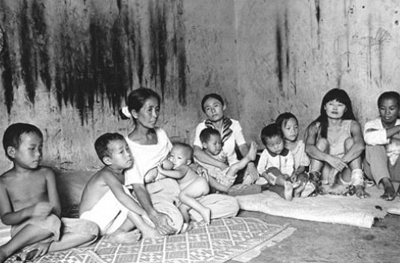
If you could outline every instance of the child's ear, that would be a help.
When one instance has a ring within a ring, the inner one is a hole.
[[[12,158],[15,158],[16,149],[12,146],[8,146],[7,149],[7,155]]]
[[[107,157],[103,157],[103,161],[105,163],[103,164],[110,165],[112,164],[111,159],[110,157],[106,156]]]
[[[202,144],[202,148],[205,149],[207,149],[207,145],[204,141]]]
[[[189,159],[186,161],[186,165],[190,165],[192,162],[193,161]]]

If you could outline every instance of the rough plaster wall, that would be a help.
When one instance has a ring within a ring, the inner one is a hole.
[[[322,97],[330,88],[341,88],[347,91],[352,99],[356,115],[362,124],[377,116],[376,98],[385,90],[399,90],[399,74],[397,74],[400,65],[399,40],[399,1],[335,0],[270,0],[266,1],[256,0],[251,1],[235,0],[236,23],[238,47],[238,87],[243,98],[243,103],[239,103],[242,123],[245,127],[251,127],[244,132],[248,138],[259,138],[259,132],[263,126],[285,111],[290,111],[299,117],[302,133],[310,122],[318,116]]]
[[[0,130],[4,131],[9,124],[16,122],[27,122],[37,125],[44,133],[44,163],[68,170],[92,169],[100,164],[93,148],[93,142],[101,133],[115,131],[125,134],[132,128],[132,122],[119,120],[118,111],[129,91],[143,85],[154,89],[162,96],[163,102],[159,125],[166,129],[172,140],[190,141],[193,129],[203,117],[200,107],[200,100],[205,93],[220,92],[231,101],[236,101],[235,92],[225,91],[225,87],[236,90],[237,82],[236,63],[235,58],[233,0],[209,1],[201,4],[197,1],[117,0],[98,1],[80,0],[18,0],[5,0],[0,3],[0,27],[4,30],[6,38],[4,51],[0,55],[0,105],[1,117]],[[0,170],[8,168],[10,164],[1,149]],[[229,114],[237,109],[231,106]]]
[[[260,128],[285,111],[291,111],[300,118],[302,131],[309,122],[317,117],[323,94],[331,88],[339,87],[348,91],[353,100],[357,116],[362,123],[376,116],[376,98],[384,90],[397,89],[399,62],[399,17],[397,1],[305,0],[182,0],[178,1],[136,0],[108,0],[104,1],[76,0],[2,0],[0,4],[1,27],[5,30],[7,47],[0,55],[0,100],[1,132],[12,122],[30,122],[41,128],[45,135],[44,162],[66,169],[90,169],[100,164],[93,149],[93,141],[101,134],[108,131],[118,131],[126,135],[132,124],[128,121],[121,121],[116,113],[129,91],[143,85],[154,89],[163,96],[162,113],[159,124],[165,128],[173,140],[190,141],[196,124],[205,117],[200,108],[200,100],[207,92],[221,93],[227,100],[227,115],[241,121],[247,139],[258,140]],[[10,164],[0,153],[0,170],[6,169]]]

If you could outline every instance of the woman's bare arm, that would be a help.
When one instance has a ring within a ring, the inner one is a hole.
[[[354,141],[354,143],[347,153],[342,157],[342,159],[345,163],[349,163],[360,156],[363,152],[365,148],[365,143],[363,139],[361,128],[359,123],[355,121],[352,121],[351,126],[351,134]]]

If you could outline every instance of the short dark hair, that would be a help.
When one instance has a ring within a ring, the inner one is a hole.
[[[388,91],[383,93],[379,96],[377,103],[378,107],[379,108],[383,100],[389,99],[393,99],[397,100],[397,105],[400,106],[400,94],[398,92],[392,91]]]
[[[38,135],[41,139],[43,139],[43,135],[39,128],[34,125],[26,123],[15,123],[8,126],[8,127],[4,133],[3,140],[3,146],[7,157],[11,160],[11,159],[7,152],[7,148],[10,147],[19,148],[21,141],[21,135],[27,133],[34,133]]]
[[[175,146],[180,147],[184,149],[186,153],[187,154],[189,155],[189,159],[192,160],[193,158],[193,149],[189,144],[181,142],[176,142],[172,144],[174,145],[172,146]]]
[[[267,144],[267,139],[275,136],[279,136],[282,137],[283,135],[281,128],[282,127],[279,127],[277,123],[272,123],[263,128],[261,132],[261,139],[264,145],[266,146]]]
[[[124,137],[121,134],[117,133],[105,133],[96,139],[95,144],[95,149],[98,156],[100,160],[104,163],[103,160],[104,157],[111,157],[111,152],[109,146],[108,148],[109,143],[113,141],[120,140],[125,141]]]
[[[205,111],[204,104],[209,98],[213,98],[217,100],[224,106],[225,103],[224,102],[223,97],[218,94],[214,93],[210,93],[210,94],[205,95],[202,100],[201,102],[201,106],[204,113]]]
[[[202,143],[206,143],[210,140],[211,136],[220,136],[221,138],[221,135],[219,131],[213,128],[209,127],[208,127],[204,129],[203,129],[200,134],[200,140]]]

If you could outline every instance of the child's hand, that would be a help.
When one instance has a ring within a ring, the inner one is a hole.
[[[162,168],[166,170],[172,170],[173,168],[173,163],[167,159],[165,159],[161,164]]]
[[[158,172],[162,173],[164,169],[163,170],[162,164],[158,164],[160,165],[157,165],[157,168]]]
[[[297,175],[295,171],[291,176],[290,178],[291,182],[296,182],[297,180],[298,175]]]
[[[227,162],[227,154],[225,152],[221,152],[223,153],[220,155],[221,160],[220,158],[221,163],[222,162],[226,164]]]
[[[32,213],[32,217],[44,217],[48,216],[51,212],[53,208],[53,206],[48,202],[40,202],[38,203],[32,207],[33,209]]]

